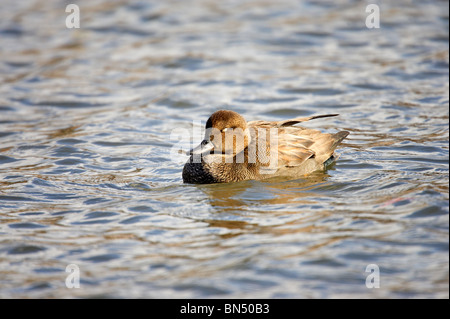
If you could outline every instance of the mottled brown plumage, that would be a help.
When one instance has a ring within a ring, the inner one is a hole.
[[[338,114],[321,115],[303,118],[298,118],[281,121],[252,121],[247,123],[243,117],[234,111],[220,110],[211,115],[206,124],[205,138],[199,146],[189,152],[190,158],[183,168],[183,182],[188,183],[205,183],[232,182],[253,179],[258,180],[276,176],[289,176],[293,178],[303,176],[317,170],[322,170],[337,159],[333,151],[350,132],[342,131],[335,134],[323,133],[317,130],[293,126],[298,123],[319,118],[335,116]]]

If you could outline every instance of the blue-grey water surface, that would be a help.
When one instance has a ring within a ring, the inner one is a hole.
[[[80,7],[80,28],[67,29],[65,8],[70,1],[0,1],[0,298],[449,298],[449,133],[449,88],[448,1],[267,1],[263,0],[229,1],[72,1]],[[186,150],[201,140],[201,128],[210,114],[220,108],[236,110],[248,120],[279,120],[316,114],[339,113],[339,117],[312,121],[303,125],[331,132],[347,129],[351,133],[339,149],[340,160],[327,171],[296,180],[275,179],[211,185],[183,185],[181,175]],[[380,5],[380,28],[366,28],[367,7],[371,2]],[[66,266],[74,264],[80,269],[80,288],[66,287]],[[366,287],[367,265],[379,266],[379,288]]]

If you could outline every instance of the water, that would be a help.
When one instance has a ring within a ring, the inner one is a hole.
[[[355,1],[152,1],[79,1],[81,29],[65,28],[67,1],[5,1],[0,6],[0,298],[67,298],[80,297],[155,298],[449,298],[449,187],[448,183],[449,99],[448,1],[382,1],[380,5],[380,29],[369,29],[365,26],[367,2]],[[183,185],[180,171],[187,157],[177,152],[200,142],[201,128],[210,114],[221,107],[238,111],[248,120],[279,120],[316,114],[339,113],[339,117],[312,121],[306,126],[332,132],[347,130],[352,132],[339,149],[341,157],[334,167],[304,179],[256,181],[214,185]],[[80,288],[66,288],[67,266],[74,264],[80,269]],[[380,269],[380,288],[366,288],[367,266],[374,264]]]

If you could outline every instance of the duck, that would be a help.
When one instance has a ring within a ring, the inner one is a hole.
[[[269,121],[259,120],[247,122],[243,116],[233,110],[218,110],[209,117],[205,126],[205,136],[199,145],[186,153],[189,157],[183,168],[182,177],[184,183],[197,184],[227,183],[248,180],[261,180],[276,176],[292,178],[298,178],[306,176],[315,171],[324,170],[338,159],[335,149],[348,135],[349,131],[340,131],[334,134],[322,132],[318,130],[293,125],[311,120],[337,116],[340,114],[329,114],[289,119],[280,121]]]

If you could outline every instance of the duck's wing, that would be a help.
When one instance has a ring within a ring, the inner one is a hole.
[[[248,126],[261,127],[280,127],[291,126],[301,122],[305,122],[311,120],[321,118],[338,116],[340,114],[326,114],[324,115],[317,115],[309,117],[296,118],[280,121],[262,121],[264,120],[252,121],[248,122]]]
[[[294,125],[298,123],[307,121],[320,118],[331,117],[337,116],[340,114],[328,114],[324,115],[318,115],[309,117],[297,118],[281,121],[275,122],[277,123],[277,127],[290,126]]]
[[[315,142],[308,136],[296,134],[300,130],[297,128],[293,130],[291,127],[286,129],[279,129],[278,142],[278,155],[279,163],[283,166],[298,166],[305,162],[308,159],[315,156],[315,151],[310,148]]]
[[[333,154],[336,148],[349,133],[345,131],[339,132],[335,134],[323,133],[317,130],[293,126],[294,124],[320,118],[337,116],[339,114],[327,114],[325,115],[318,115],[309,117],[297,118],[281,121],[256,121],[248,122],[248,127],[267,129],[276,128],[278,132],[277,139],[277,145],[276,149],[268,146],[272,155],[276,152],[279,166],[301,166],[307,159],[314,158],[318,163],[322,163],[329,159]]]
[[[349,133],[345,131],[339,132],[335,134],[323,133],[317,130],[290,126],[278,128],[277,140],[277,144],[275,148],[273,144],[266,143],[272,159],[274,155],[278,160],[278,167],[292,167],[299,166],[306,162],[309,159],[314,159],[318,164],[322,164],[328,160],[333,154],[336,148]]]
[[[293,127],[288,127],[279,129],[278,150],[279,159],[284,166],[298,166],[302,164],[308,159],[312,158],[319,163],[323,163],[329,159],[333,155],[336,148],[349,133],[346,131],[342,131],[335,134],[325,133],[312,129],[304,129]]]

